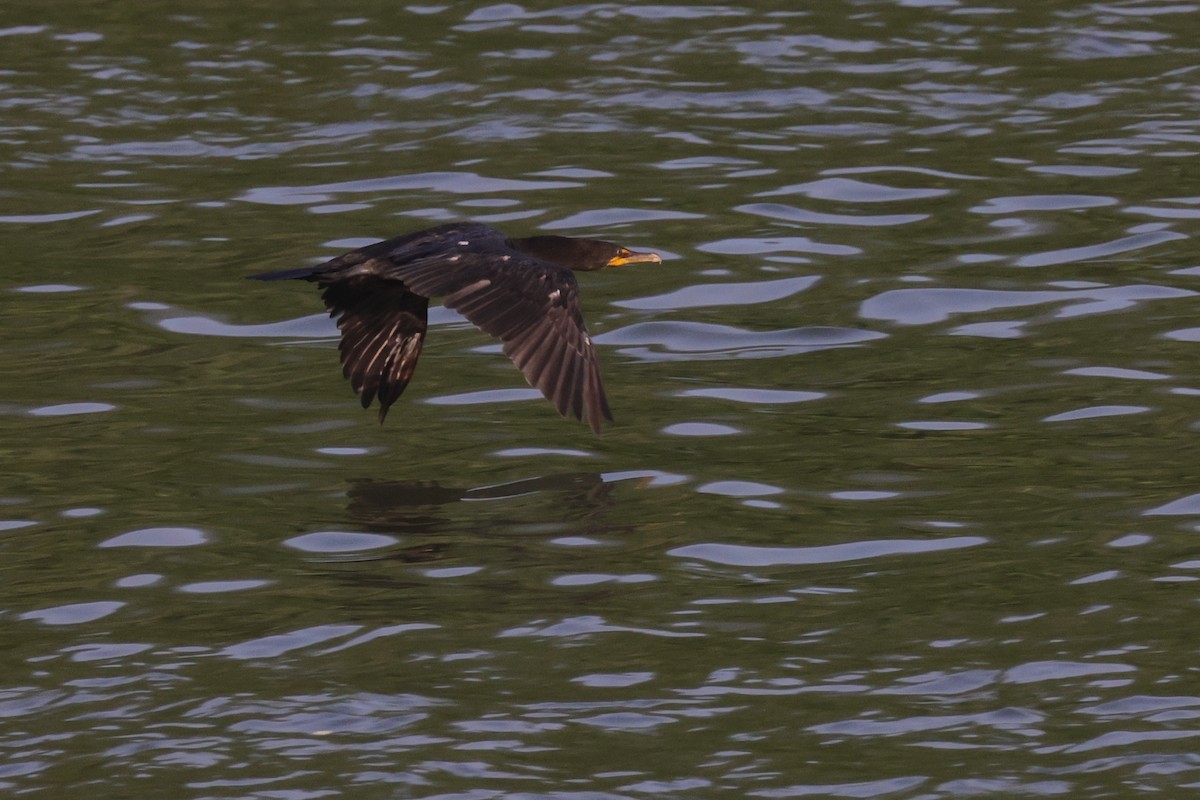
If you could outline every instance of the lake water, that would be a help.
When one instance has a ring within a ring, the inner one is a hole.
[[[87,4],[14,2],[0,21],[0,233],[4,243],[0,327],[0,788],[10,797],[365,798],[958,798],[1170,796],[1200,785],[1200,313],[1200,81],[1200,5],[1143,2],[994,5],[937,1],[651,5],[120,2]],[[665,262],[580,277],[615,419],[598,437],[539,398],[484,334],[439,309],[415,380],[382,427],[340,378],[335,332],[312,285],[246,282],[246,274],[303,265],[400,232],[471,217],[519,234],[591,235],[662,253]]]

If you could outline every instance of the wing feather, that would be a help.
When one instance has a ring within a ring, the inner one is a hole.
[[[428,298],[412,293],[400,282],[364,272],[350,278],[322,283],[323,297],[342,334],[339,349],[345,377],[349,379],[353,390],[361,396],[361,403],[365,409],[377,398],[380,406],[379,416],[382,423],[389,409],[402,393],[413,375],[427,329]]]
[[[572,415],[598,430],[601,418],[611,419],[601,379],[595,349],[587,332],[579,302],[578,285],[571,270],[509,249],[482,248],[390,267],[388,275],[402,281],[413,292],[424,296],[445,295],[444,305],[458,311],[479,328],[502,341],[504,353],[523,373],[528,383],[538,389],[563,416]]]

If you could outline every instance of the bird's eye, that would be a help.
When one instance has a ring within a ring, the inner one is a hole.
[[[618,254],[621,257],[628,257],[633,252],[625,248],[620,248]]]

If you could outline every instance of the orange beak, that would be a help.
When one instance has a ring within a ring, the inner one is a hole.
[[[605,266],[609,268],[619,267],[634,263],[662,263],[662,258],[656,253],[637,253],[628,251],[609,260]]]

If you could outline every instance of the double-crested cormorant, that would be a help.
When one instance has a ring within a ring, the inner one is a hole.
[[[318,283],[331,316],[337,316],[343,371],[366,409],[377,397],[381,423],[412,377],[427,330],[427,310],[430,297],[445,296],[444,305],[458,311],[479,328],[503,341],[503,352],[563,415],[571,414],[599,432],[601,418],[613,420],[600,378],[596,355],[580,309],[577,282],[571,270],[589,271],[641,262],[661,263],[660,255],[635,252],[609,242],[557,236],[510,237],[477,221],[440,225],[356,249],[317,266],[253,275],[258,280],[302,279]]]

